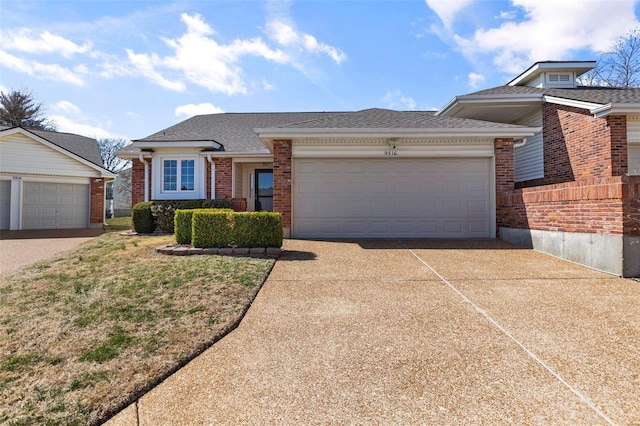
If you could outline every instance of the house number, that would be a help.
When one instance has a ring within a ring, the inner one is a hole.
[[[385,151],[384,154],[386,156],[397,156],[397,151],[393,150],[389,150],[391,151]]]

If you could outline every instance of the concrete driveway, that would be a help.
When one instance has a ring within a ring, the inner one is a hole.
[[[104,232],[102,229],[73,229],[71,230],[44,230],[22,231],[1,231],[0,236],[0,274],[10,273],[27,266],[52,258],[61,253],[72,249]]]
[[[233,332],[110,421],[109,425],[257,424],[640,424],[640,283],[611,276],[499,241],[401,241],[321,242],[292,240],[239,327]]]

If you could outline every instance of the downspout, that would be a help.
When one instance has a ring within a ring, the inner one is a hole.
[[[211,199],[215,199],[215,162],[213,161],[210,153],[208,153],[207,156],[207,160],[208,162],[211,166],[211,174],[210,178],[211,182]]]
[[[514,143],[514,149],[517,148],[523,147],[527,142],[527,138],[522,138],[518,143]]]
[[[139,159],[144,165],[144,201],[147,202],[149,201],[149,166],[148,162],[144,159],[144,154],[140,153],[142,154],[139,154]]]

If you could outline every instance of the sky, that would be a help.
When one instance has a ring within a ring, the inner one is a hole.
[[[6,93],[15,90],[32,92],[34,99],[45,107],[45,115],[62,131],[97,138],[140,139],[196,115],[225,112],[352,111],[375,107],[402,110],[434,110],[442,107],[455,96],[505,84],[538,60],[594,60],[632,29],[640,27],[640,0],[278,0],[262,1],[174,0],[64,0],[0,0],[0,90]]]

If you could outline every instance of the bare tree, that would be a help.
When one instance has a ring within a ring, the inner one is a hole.
[[[0,124],[13,127],[18,126],[35,129],[55,131],[55,125],[43,116],[44,112],[42,104],[36,102],[32,93],[25,89],[20,90],[15,90],[8,93],[0,92]]]
[[[640,29],[634,29],[625,36],[622,37],[615,43],[610,51],[601,53],[599,59],[595,68],[587,73],[580,77],[580,84],[587,86],[632,87],[640,87]]]
[[[121,138],[107,138],[98,140],[98,146],[102,159],[104,167],[108,170],[115,173],[119,172],[129,165],[130,162],[117,157],[116,152],[129,144],[129,141]]]

